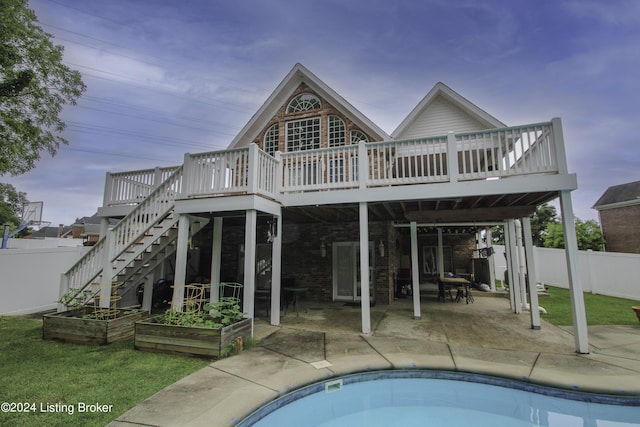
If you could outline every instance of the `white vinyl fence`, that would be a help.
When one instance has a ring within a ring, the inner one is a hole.
[[[0,315],[23,315],[56,308],[59,297],[59,287],[61,274],[70,268],[79,258],[85,249],[81,246],[73,247],[58,247],[31,249],[0,249]]]
[[[579,251],[578,262],[578,269],[584,292],[626,298],[640,301],[640,255],[608,252]],[[563,249],[534,248],[537,282],[564,288],[569,286],[565,252]],[[504,255],[504,246],[494,246],[495,253],[494,258],[497,279],[503,279],[506,266],[506,259]]]

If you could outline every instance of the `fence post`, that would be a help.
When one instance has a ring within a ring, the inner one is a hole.
[[[455,134],[453,131],[449,131],[447,137],[447,165],[449,180],[452,183],[458,182],[459,169],[458,164],[457,151],[457,147]]]

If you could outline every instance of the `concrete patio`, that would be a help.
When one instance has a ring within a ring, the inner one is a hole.
[[[360,308],[339,303],[325,304],[306,302],[301,305],[299,313],[287,312],[282,318],[282,326],[274,327],[258,317],[255,323],[255,336],[260,339],[259,345],[238,355],[212,363],[201,370],[171,385],[120,416],[110,427],[151,426],[231,426],[265,404],[299,387],[341,375],[371,370],[392,369],[426,369],[478,373],[599,394],[632,396],[640,399],[640,326],[598,326],[589,328],[590,355],[576,354],[571,327],[556,327],[543,321],[542,330],[531,330],[528,311],[518,315],[512,313],[507,298],[482,296],[476,291],[475,303],[436,302],[435,297],[427,295],[421,302],[422,320],[413,320],[413,307],[410,299],[401,299],[390,305],[377,305],[371,308],[372,334],[360,334]]]

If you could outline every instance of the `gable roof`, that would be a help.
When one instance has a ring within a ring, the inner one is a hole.
[[[597,201],[592,208],[599,210],[603,209],[627,206],[631,205],[640,204],[640,181],[628,183],[609,187]]]
[[[376,139],[389,140],[391,137],[341,96],[327,85],[300,63],[297,63],[285,77],[254,115],[235,137],[229,145],[228,149],[246,146],[250,142],[254,140],[283,105],[299,86],[303,82],[318,95],[323,98],[339,111],[351,120],[363,131]]]
[[[458,112],[460,116],[465,116],[468,121],[472,122],[480,128],[497,128],[506,127],[506,125],[459,94],[442,82],[438,82],[417,105],[402,122],[391,134],[394,139],[406,134],[412,133],[412,129],[419,123],[427,120],[438,102],[444,101],[450,112]],[[480,130],[478,129],[447,129],[443,131],[438,128],[440,135],[449,131]],[[434,135],[420,135],[423,136],[435,136],[435,132]]]

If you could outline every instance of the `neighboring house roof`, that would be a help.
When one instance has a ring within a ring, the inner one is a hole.
[[[254,140],[299,86],[303,82],[318,95],[325,99],[335,108],[355,123],[363,131],[376,139],[389,140],[391,137],[341,96],[322,81],[304,66],[297,63],[253,116],[232,141],[228,148],[235,148],[245,146]]]
[[[99,236],[100,232],[100,224],[91,224],[85,223],[84,225],[84,229],[81,235],[84,236],[94,235]]]
[[[622,207],[640,204],[640,181],[628,183],[609,187],[593,206],[592,208],[598,210],[609,209],[618,207]]]
[[[89,217],[90,216],[85,216],[80,218],[76,218],[76,220],[73,225],[77,225],[84,226],[89,225],[87,224],[97,225],[101,224],[102,217],[97,216],[97,213],[93,215]],[[116,225],[118,222],[118,220],[113,218],[109,218],[109,224],[112,225]]]
[[[50,238],[63,237],[70,233],[73,227],[69,226],[64,226],[61,231],[58,227],[46,226],[39,229],[30,234],[27,238]]]
[[[485,129],[507,127],[505,124],[471,102],[443,83],[438,82],[417,105],[402,122],[391,135],[395,139],[403,139],[419,137],[443,135],[450,131],[461,132]]]

